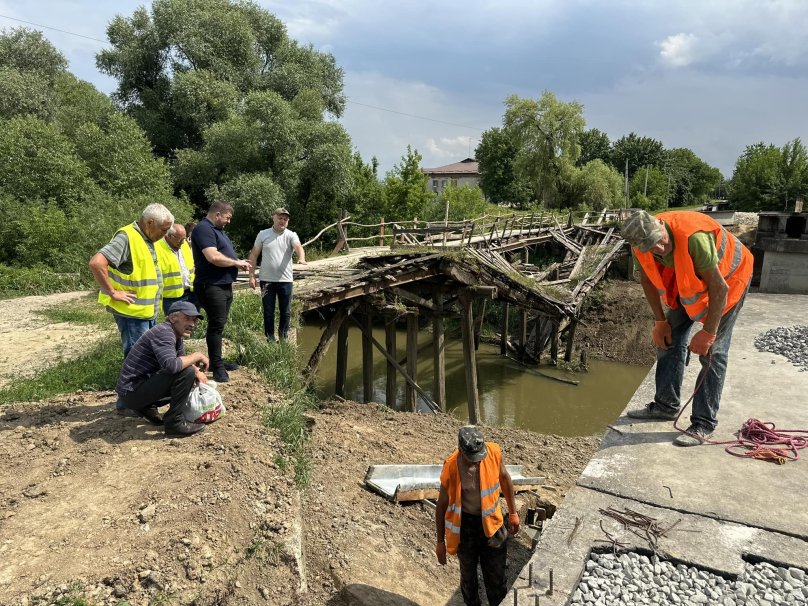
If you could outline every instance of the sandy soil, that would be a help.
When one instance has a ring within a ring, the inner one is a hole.
[[[53,323],[35,313],[46,307],[55,306],[86,296],[87,292],[72,292],[41,296],[34,296],[5,300],[0,300],[0,335],[2,339],[2,349],[0,349],[0,387],[8,383],[10,379],[33,375],[38,369],[74,355],[89,348],[103,337],[104,333],[96,328],[65,323]]]

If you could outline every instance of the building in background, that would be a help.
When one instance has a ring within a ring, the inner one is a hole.
[[[421,169],[428,176],[427,189],[434,192],[442,192],[450,183],[460,187],[478,187],[480,180],[479,164],[474,158],[467,158],[459,162],[439,167]]]

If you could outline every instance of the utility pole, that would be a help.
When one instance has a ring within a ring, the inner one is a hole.
[[[645,178],[644,187],[644,194],[643,192],[644,197],[647,197],[647,190],[648,178],[649,168],[650,167],[646,166]]]
[[[629,195],[628,172],[628,158],[626,158],[625,167],[625,185],[624,190],[625,204],[624,209],[629,207],[628,199],[629,201]]]

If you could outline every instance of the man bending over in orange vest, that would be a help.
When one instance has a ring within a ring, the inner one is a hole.
[[[630,243],[641,269],[641,285],[655,319],[652,338],[657,347],[656,386],[655,399],[642,409],[629,411],[627,415],[634,419],[669,420],[676,418],[681,401],[681,391],[690,329],[696,321],[704,326],[690,339],[689,350],[698,355],[702,367],[696,384],[700,386],[693,400],[690,428],[673,441],[678,446],[696,446],[711,436],[717,424],[717,414],[726,371],[732,332],[751,280],[753,261],[752,254],[738,239],[710,217],[695,211],[672,211],[660,213],[654,218],[644,211],[635,211],[622,226],[623,237]],[[663,300],[669,309],[666,315],[662,305]]]
[[[442,469],[440,493],[436,509],[436,525],[437,535],[436,554],[440,565],[446,565],[446,552],[458,556],[460,562],[461,590],[466,605],[475,606],[481,605],[478,587],[477,564],[481,566],[488,602],[493,606],[499,604],[507,593],[505,569],[506,565],[508,534],[517,534],[520,522],[515,506],[513,483],[504,465],[500,446],[493,442],[485,442],[479,429],[468,425],[459,430],[458,447],[445,461]],[[510,513],[508,518],[510,529],[506,530],[499,501],[501,491],[505,496]]]

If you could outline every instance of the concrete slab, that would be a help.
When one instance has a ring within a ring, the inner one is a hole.
[[[514,586],[519,592],[518,604],[533,604],[536,595],[544,606],[565,604],[577,585],[586,559],[593,549],[608,549],[600,522],[631,550],[648,551],[650,546],[598,511],[610,506],[637,511],[658,519],[662,528],[682,519],[672,534],[659,540],[660,555],[733,577],[740,572],[746,555],[801,568],[808,566],[808,509],[802,506],[802,492],[808,481],[808,451],[802,451],[800,460],[782,465],[734,457],[726,453],[723,446],[675,447],[671,442],[678,434],[669,422],[638,422],[625,416],[624,411],[577,482],[545,529],[535,553]],[[752,294],[748,296],[735,329],[715,440],[729,440],[749,417],[773,423],[780,429],[808,429],[808,372],[802,372],[781,355],[759,352],[754,345],[755,337],[772,328],[806,323],[807,295]],[[654,368],[627,405],[627,410],[645,405],[654,395]],[[695,356],[686,372],[683,394],[692,393],[699,367]],[[548,596],[550,569],[554,574],[554,593]],[[679,426],[688,426],[688,413],[684,414]],[[513,590],[503,604],[514,603]],[[533,582],[528,588],[528,574],[532,566]]]
[[[794,506],[800,486],[808,485],[808,451],[803,452],[807,460],[781,465],[729,456],[722,446],[675,447],[671,442],[677,434],[670,422],[639,422],[622,415],[615,425],[622,433],[609,431],[601,447],[579,478],[578,485],[639,501],[800,536],[808,538],[808,508]],[[774,423],[779,429],[808,429],[808,373],[802,372],[782,356],[758,351],[754,345],[755,337],[769,329],[803,323],[808,305],[808,297],[799,295],[773,295],[749,294],[734,331],[727,376],[718,417],[720,423],[712,439],[730,441],[746,420],[752,418]],[[628,408],[639,408],[654,398],[653,368],[630,402]],[[699,367],[695,356],[686,372],[683,395],[692,393]],[[684,428],[689,424],[687,411],[679,423]]]

